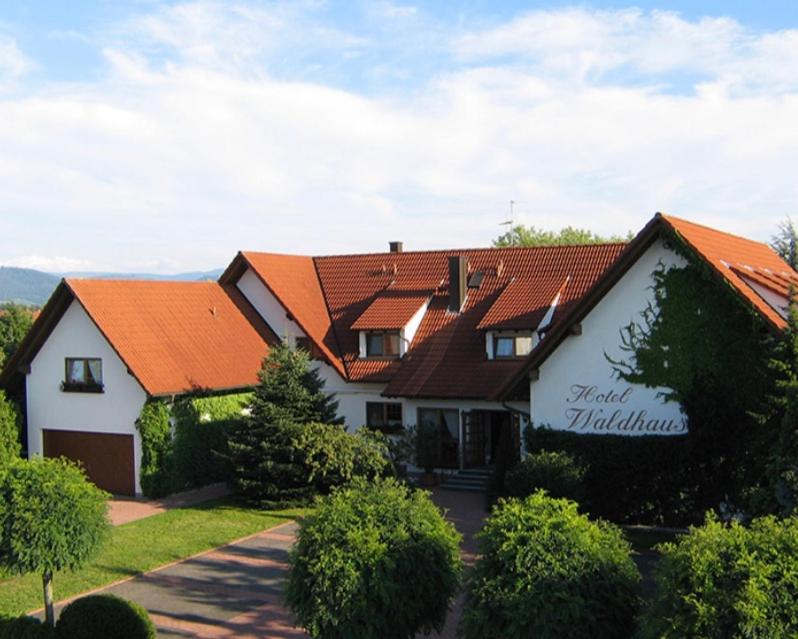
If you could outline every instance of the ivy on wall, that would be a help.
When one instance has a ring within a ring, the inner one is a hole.
[[[716,507],[721,501],[744,507],[748,490],[762,480],[768,448],[772,443],[774,433],[764,428],[752,415],[760,410],[773,385],[768,366],[776,341],[762,318],[740,298],[731,286],[702,261],[676,235],[668,239],[676,250],[686,258],[687,266],[669,268],[661,264],[652,275],[654,302],[642,312],[640,319],[621,329],[622,348],[627,354],[627,360],[611,361],[619,378],[631,383],[667,389],[662,393],[668,401],[679,401],[687,417],[688,431],[686,453],[674,463],[684,464],[687,476],[695,487],[698,508]]]
[[[250,403],[251,393],[219,396],[183,396],[170,405],[163,400],[151,399],[144,405],[136,424],[142,439],[141,476],[142,492],[149,497],[157,497],[227,479],[229,475],[229,464],[226,460],[227,450],[227,438],[230,428],[242,419],[242,411]]]

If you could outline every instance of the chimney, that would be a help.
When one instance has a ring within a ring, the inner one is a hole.
[[[467,282],[468,262],[466,256],[449,256],[449,310],[453,312],[460,312],[464,303],[467,292]]]
[[[399,241],[390,241],[389,244],[389,249],[391,253],[403,253],[403,242]]]

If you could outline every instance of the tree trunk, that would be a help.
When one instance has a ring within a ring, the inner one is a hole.
[[[52,583],[52,572],[45,572],[43,575],[43,588],[45,607],[45,616],[46,624],[53,628],[55,625]]]

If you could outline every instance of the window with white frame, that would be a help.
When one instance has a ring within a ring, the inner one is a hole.
[[[515,334],[498,334],[494,336],[494,345],[493,354],[496,359],[502,359],[523,357],[527,355],[531,352],[533,345],[533,339],[531,333],[517,333]]]

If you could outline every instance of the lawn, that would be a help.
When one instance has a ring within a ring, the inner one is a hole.
[[[79,571],[58,573],[54,576],[54,594],[57,601],[213,548],[293,519],[303,514],[303,510],[261,511],[247,508],[229,500],[219,500],[192,507],[173,510],[113,528],[110,537],[95,560]],[[0,580],[0,614],[18,615],[42,607],[42,587],[40,574]]]

